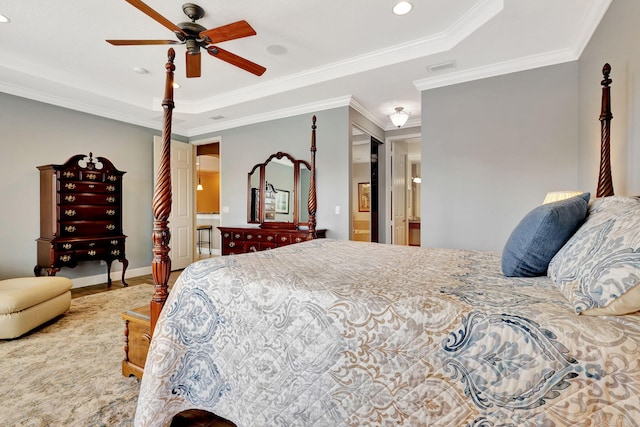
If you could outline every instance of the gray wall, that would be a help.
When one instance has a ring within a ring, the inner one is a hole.
[[[0,93],[0,128],[2,132],[2,155],[0,159],[0,198],[2,202],[0,217],[2,221],[0,228],[0,279],[5,278],[32,275],[36,260],[36,240],[39,236],[39,173],[36,166],[53,163],[59,164],[76,154],[93,152],[94,156],[108,157],[118,169],[128,172],[124,175],[123,225],[124,233],[128,235],[126,248],[130,271],[143,267],[150,272],[152,215],[151,202],[153,188],[152,177],[152,145],[153,131],[139,127],[5,94]],[[64,268],[57,275],[74,278],[97,276],[93,283],[106,282],[106,267],[95,263],[82,263],[75,269]],[[113,262],[112,271],[122,270],[119,262]],[[116,273],[111,277],[119,279],[120,275]]]
[[[640,38],[640,26],[637,21],[640,16],[640,2],[636,0],[614,0],[579,60],[580,114],[579,130],[580,134],[579,167],[579,184],[595,194],[597,184],[600,156],[600,126],[599,122],[601,91],[597,87],[603,64],[609,62],[612,68],[611,77],[613,81],[611,91],[613,120],[611,126],[611,151],[612,171],[615,193],[622,195],[640,195],[640,57],[637,45]]]
[[[247,175],[255,164],[262,163],[272,154],[279,151],[285,152],[297,159],[310,161],[311,126],[313,113],[259,123],[222,131],[214,134],[198,136],[197,140],[212,136],[220,136],[221,178],[221,225],[226,226],[247,226]],[[328,229],[327,238],[349,239],[349,197],[348,193],[349,171],[349,140],[350,128],[348,118],[348,106],[334,109],[317,112],[317,127],[316,136],[317,146],[316,161],[317,173],[316,177],[318,202],[317,227]],[[340,214],[335,214],[335,206],[340,206]],[[225,212],[227,206],[229,211]]]
[[[512,229],[529,210],[541,203],[548,191],[578,188],[578,98],[577,63],[569,63],[426,91],[422,92],[422,237],[421,246],[492,250],[501,250]],[[596,81],[590,90],[598,91]]]

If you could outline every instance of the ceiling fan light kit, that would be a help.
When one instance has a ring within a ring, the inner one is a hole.
[[[210,55],[253,74],[260,76],[265,72],[266,68],[228,51],[223,50],[216,46],[211,46],[212,43],[219,43],[235,39],[256,35],[255,30],[244,20],[239,21],[219,27],[208,29],[194,22],[206,15],[204,9],[194,3],[185,3],[182,7],[183,12],[190,18],[192,22],[173,23],[140,0],[125,0],[130,4],[173,32],[178,40],[105,40],[115,46],[140,45],[184,44],[186,48],[185,60],[186,64],[186,78],[201,77],[201,60],[200,49],[204,48]]]

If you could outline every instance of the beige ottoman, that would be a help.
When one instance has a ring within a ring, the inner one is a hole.
[[[9,339],[19,337],[34,328],[52,319],[68,310],[70,306],[72,281],[68,278],[51,276],[42,276],[40,277],[30,277],[0,280],[0,339]]]

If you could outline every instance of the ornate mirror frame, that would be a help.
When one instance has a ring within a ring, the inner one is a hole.
[[[298,160],[283,151],[271,155],[264,163],[256,164],[248,174],[247,201],[247,222],[253,224],[260,224],[261,228],[299,229],[301,226],[309,226],[308,197],[311,181],[312,169],[310,164],[303,160]],[[286,176],[281,173],[279,178],[273,177],[274,173],[269,174],[269,167],[279,164],[290,165],[292,169],[290,182]]]

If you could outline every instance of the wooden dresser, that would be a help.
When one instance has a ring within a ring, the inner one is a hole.
[[[62,165],[51,164],[38,167],[40,174],[40,236],[37,240],[37,264],[33,271],[39,276],[44,268],[49,275],[54,275],[63,267],[73,268],[81,261],[106,261],[108,284],[111,285],[110,269],[113,260],[119,260],[122,264],[122,282],[126,287],[125,274],[128,263],[125,254],[125,236],[122,229],[122,183],[124,172],[117,170],[110,161],[100,156],[94,160],[91,152],[88,156],[81,154],[72,157]]]
[[[309,239],[309,235],[308,230],[248,227],[218,227],[221,233],[222,245],[222,255],[238,254],[265,250],[301,242]],[[326,229],[316,230],[317,238],[326,238]]]

